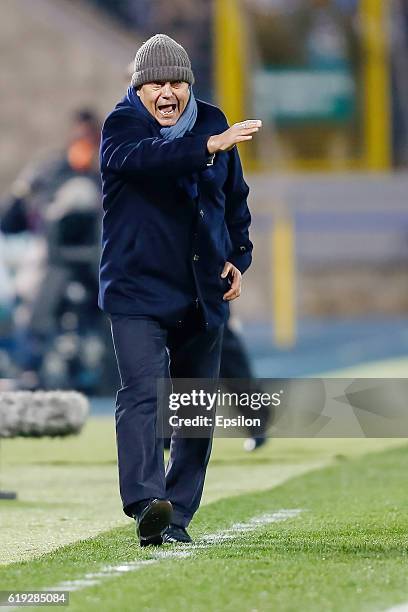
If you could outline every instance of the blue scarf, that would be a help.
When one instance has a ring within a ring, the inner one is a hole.
[[[188,103],[182,114],[178,120],[174,125],[166,127],[161,127],[159,131],[162,138],[170,141],[183,136],[186,132],[191,130],[196,122],[197,114],[197,104],[191,85],[190,87],[190,94]],[[140,113],[156,125],[160,125],[143,104],[133,87],[129,86],[127,92],[127,99],[132,106]],[[198,177],[197,172],[193,174],[179,178],[178,183],[187,193],[190,198],[194,199],[198,197],[198,186],[197,188]]]

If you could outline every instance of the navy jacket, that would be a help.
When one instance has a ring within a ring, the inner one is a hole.
[[[160,124],[153,118],[142,118],[125,97],[108,116],[103,126],[100,159],[103,189],[103,209],[102,252],[100,264],[98,306],[108,314],[149,315],[165,325],[176,325],[193,302],[202,309],[204,323],[207,328],[215,327],[225,322],[229,314],[229,304],[221,298],[229,287],[227,280],[220,277],[225,261],[231,261],[242,273],[250,266],[252,247],[248,231],[251,219],[247,205],[248,187],[244,180],[237,148],[217,153],[212,166],[207,166],[209,156],[206,146],[209,136],[226,130],[228,126],[225,116],[218,107],[197,99],[198,113],[194,127],[182,137],[168,142],[160,136]],[[191,199],[183,188],[180,177],[195,174],[198,178],[198,198]]]

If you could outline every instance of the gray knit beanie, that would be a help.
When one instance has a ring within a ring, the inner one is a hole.
[[[194,78],[189,57],[185,49],[173,39],[164,34],[156,34],[146,41],[137,51],[134,62],[134,71],[131,80],[131,86],[137,87],[145,83],[153,81],[168,81],[177,80],[184,81],[192,85],[194,82]]]

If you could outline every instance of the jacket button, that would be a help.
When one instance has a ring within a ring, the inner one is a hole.
[[[198,261],[199,259],[199,255],[195,254],[194,253],[193,260],[194,261]]]
[[[246,251],[246,247],[245,246],[241,246],[239,247],[241,252],[245,252]]]
[[[202,218],[204,216],[204,212],[201,208],[199,212],[199,213]]]

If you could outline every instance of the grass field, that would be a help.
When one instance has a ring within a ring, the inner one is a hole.
[[[408,449],[403,440],[283,439],[273,440],[255,455],[242,452],[242,440],[216,440],[202,506],[190,528],[196,543],[195,547],[166,546],[159,549],[140,549],[135,539],[133,523],[122,514],[117,491],[116,456],[112,418],[91,418],[80,436],[61,440],[18,440],[2,442],[2,488],[16,488],[19,500],[0,502],[1,540],[0,588],[25,590],[59,586],[71,589],[69,610],[259,610],[381,610],[408,599],[407,577],[408,527],[406,480]]]

